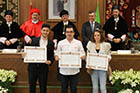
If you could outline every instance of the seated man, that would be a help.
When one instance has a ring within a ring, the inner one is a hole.
[[[40,10],[36,8],[32,9],[30,9],[30,13],[29,18],[31,14],[31,19],[30,19],[23,24],[22,24],[20,28],[24,31],[25,35],[24,34],[24,38],[27,44],[30,44],[32,42],[32,38],[35,37],[40,37],[41,35],[41,29],[43,23],[45,23],[39,20]]]
[[[67,10],[62,10],[60,13],[61,21],[55,25],[52,29],[52,30],[54,33],[53,39],[55,40],[53,40],[55,43],[55,47],[56,47],[58,42],[61,40],[65,39],[66,38],[65,33],[65,29],[67,25],[72,25],[73,29],[74,27],[74,31],[75,33],[74,38],[77,39],[79,35],[79,33],[76,27],[69,19],[69,14]]]
[[[4,18],[5,16],[5,22],[2,23],[0,27],[0,49],[7,48],[14,48],[12,49],[17,48],[18,44],[18,39],[22,37],[23,37],[23,35],[22,31],[19,26],[16,22],[13,22],[13,12],[11,10],[7,10],[5,13]]]
[[[107,38],[107,40],[111,45],[112,48],[111,49],[112,51],[123,50],[125,47],[126,35],[128,31],[128,25],[127,23],[121,15],[120,17],[120,7],[118,5],[114,5],[112,8],[112,17],[109,18],[104,25],[103,28],[105,30],[105,34]]]

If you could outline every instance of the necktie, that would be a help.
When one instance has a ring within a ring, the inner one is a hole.
[[[94,31],[93,22],[91,22],[91,26],[92,32]]]
[[[65,29],[66,25],[64,25],[63,28],[63,34],[65,34]]]

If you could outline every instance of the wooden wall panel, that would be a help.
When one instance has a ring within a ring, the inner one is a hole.
[[[26,88],[17,87],[13,88],[13,93],[29,93],[29,88]],[[77,93],[92,93],[92,89],[90,88],[85,88],[87,87],[83,88],[77,88]],[[55,85],[54,88],[47,88],[47,93],[61,93],[61,88],[55,88]],[[107,93],[112,93],[111,89],[109,87],[107,90]],[[36,93],[40,93],[39,88],[37,88],[36,91]],[[70,91],[70,88],[68,88],[68,93],[72,93]],[[58,87],[60,87],[59,85]]]
[[[20,24],[22,24],[26,21],[28,20],[29,10],[29,4],[30,0],[19,0],[19,10],[20,14],[19,12],[20,16],[19,14],[20,18]],[[40,14],[40,19],[45,22],[46,22],[46,18],[47,14],[46,11],[47,13],[46,9],[47,5],[46,1],[48,0],[31,0],[32,2],[32,6],[33,8],[37,8],[40,9],[41,15]]]
[[[77,0],[76,6],[77,12],[76,10],[77,14],[76,12],[77,15],[76,16],[77,18],[75,22],[74,20],[75,25],[76,25],[78,30],[80,34],[81,35],[81,28],[83,23],[88,20],[88,11],[91,10],[95,11],[96,9],[97,4],[97,0]],[[33,8],[39,8],[41,12],[40,19],[46,23],[47,23],[52,27],[59,21],[47,21],[48,11],[48,0],[32,0],[30,1],[32,1]],[[24,23],[24,22],[28,20],[29,8],[29,1],[31,0],[24,0],[19,0],[19,4],[20,4],[19,8],[20,14],[19,12],[20,16],[19,14],[20,18],[20,25]],[[105,0],[99,0],[100,2],[100,10],[101,24],[105,23],[104,22],[104,6]],[[50,36],[51,38],[52,39],[53,34],[52,32]],[[81,36],[80,37],[81,40]]]

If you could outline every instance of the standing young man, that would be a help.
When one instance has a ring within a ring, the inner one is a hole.
[[[75,34],[73,26],[69,25],[65,27],[67,28],[66,29],[65,33],[66,37],[65,39],[60,41],[58,44],[57,51],[56,50],[55,60],[58,61],[59,61],[59,52],[63,51],[72,52],[80,52],[82,53],[81,58],[82,59],[84,60],[85,58],[85,54],[81,41],[75,39],[74,36]],[[77,93],[77,89],[78,77],[80,70],[79,68],[60,68],[59,70],[61,82],[61,93],[68,93],[68,85],[70,81],[70,85],[71,93]]]
[[[33,38],[31,43],[30,46],[37,46],[45,48],[46,46],[47,50],[47,61],[46,59],[45,63],[29,63],[28,67],[28,71],[29,85],[30,93],[36,93],[36,84],[37,80],[39,81],[40,91],[40,93],[45,93],[47,92],[46,89],[48,74],[48,65],[52,64],[54,60],[54,45],[52,41],[48,39],[48,36],[50,32],[50,26],[47,24],[43,24],[41,29],[41,33],[42,33],[41,37]]]

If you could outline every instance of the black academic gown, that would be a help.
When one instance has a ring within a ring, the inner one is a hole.
[[[62,20],[61,22],[60,22],[53,27],[52,30],[54,32],[54,36],[53,39],[57,39],[58,41],[62,40],[66,38],[65,34],[63,32],[64,25]],[[79,33],[76,27],[72,22],[68,21],[68,25],[72,25],[74,29],[75,33],[74,38],[76,38],[77,39],[79,35]]]
[[[113,38],[121,38],[122,35],[127,34],[128,30],[128,26],[126,21],[120,16],[119,15],[119,20],[117,24],[117,30],[113,29],[115,28],[115,23],[113,15],[109,20],[108,19],[103,28],[105,31],[106,36],[108,35],[106,34],[111,34],[115,37]],[[113,42],[109,41],[107,42],[110,42],[112,47],[111,50],[116,51],[117,50],[124,49],[124,44],[121,40],[121,42],[117,44]]]
[[[10,33],[9,28],[7,24],[5,23],[7,22],[3,22],[0,27],[0,37],[6,37],[8,41],[9,40],[13,38],[18,38],[18,39],[22,37],[23,37],[23,33],[19,26],[16,22],[12,22],[12,23],[10,27],[11,31]],[[16,42],[13,44],[9,46],[4,45],[6,44],[1,43],[0,47],[1,49],[6,48],[17,48],[18,42],[19,41]]]

